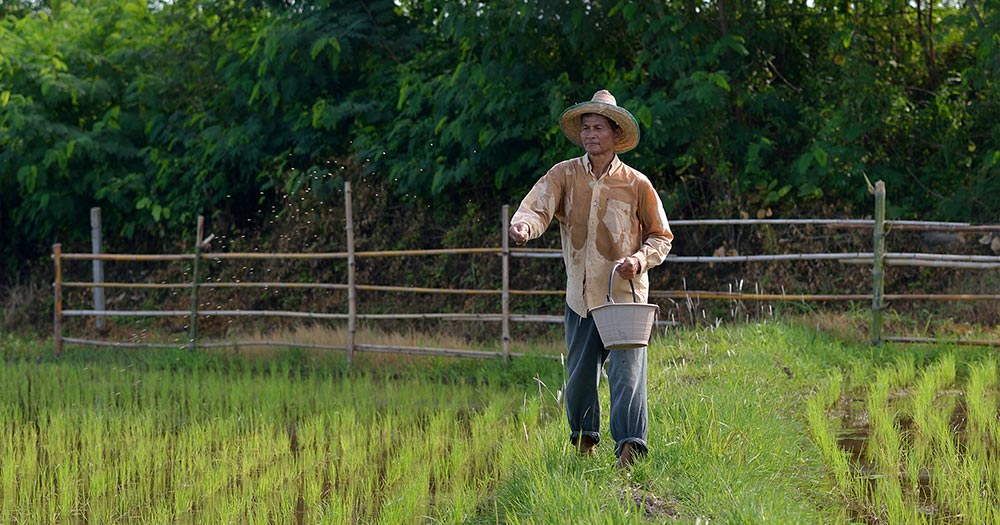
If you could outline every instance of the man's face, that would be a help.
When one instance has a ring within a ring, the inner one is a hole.
[[[595,114],[584,114],[581,119],[582,126],[580,134],[581,142],[588,154],[597,155],[613,153],[616,140],[621,136],[621,129],[614,129],[611,120],[601,115]]]

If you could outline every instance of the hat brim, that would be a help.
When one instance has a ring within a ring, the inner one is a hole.
[[[614,147],[615,153],[625,153],[635,148],[639,144],[640,134],[636,118],[627,110],[619,106],[599,102],[589,101],[576,104],[564,111],[560,119],[560,125],[564,134],[574,143],[582,147],[580,134],[582,127],[581,117],[585,114],[592,113],[604,116],[615,122],[622,130],[622,137],[616,141]]]

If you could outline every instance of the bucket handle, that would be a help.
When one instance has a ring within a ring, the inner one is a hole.
[[[613,278],[616,273],[616,271],[623,263],[616,263],[613,267],[609,276],[607,299],[608,303],[614,303],[612,296],[612,286]],[[631,288],[634,303],[638,303],[637,296],[635,290],[633,281],[630,278],[628,281]]]

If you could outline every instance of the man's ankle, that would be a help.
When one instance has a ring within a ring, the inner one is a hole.
[[[594,453],[594,449],[597,445],[597,441],[592,437],[586,434],[581,434],[573,445],[581,455],[591,455]]]

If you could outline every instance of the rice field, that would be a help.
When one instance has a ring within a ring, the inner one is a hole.
[[[44,342],[19,340],[0,334],[0,514],[1,524],[411,524],[724,524],[971,524],[1000,522],[1000,420],[1000,374],[991,350],[887,346],[876,348],[821,330],[816,323],[763,322],[676,330],[656,334],[649,350],[649,455],[627,472],[616,470],[612,444],[602,441],[593,457],[580,457],[571,449],[561,402],[562,364],[537,355],[510,362],[359,354],[348,369],[342,354],[284,350],[258,355],[200,351],[133,351],[69,348],[57,357]]]
[[[0,523],[250,523],[412,523],[417,521],[460,522],[472,515],[529,442],[537,440],[540,429],[561,413],[554,397],[529,375],[517,384],[495,385],[468,376],[441,374],[438,382],[406,375],[349,374],[335,365],[311,366],[301,358],[257,360],[195,359],[181,351],[159,356],[157,365],[130,362],[121,356],[63,360],[7,359],[0,374]]]
[[[815,440],[836,478],[837,487],[845,499],[853,520],[859,523],[926,524],[990,524],[1000,522],[1000,421],[998,417],[999,385],[995,358],[976,359],[960,367],[955,354],[947,353],[919,366],[912,357],[904,355],[892,365],[877,369],[865,384],[849,385],[842,373],[833,374],[808,404],[809,421]]]

